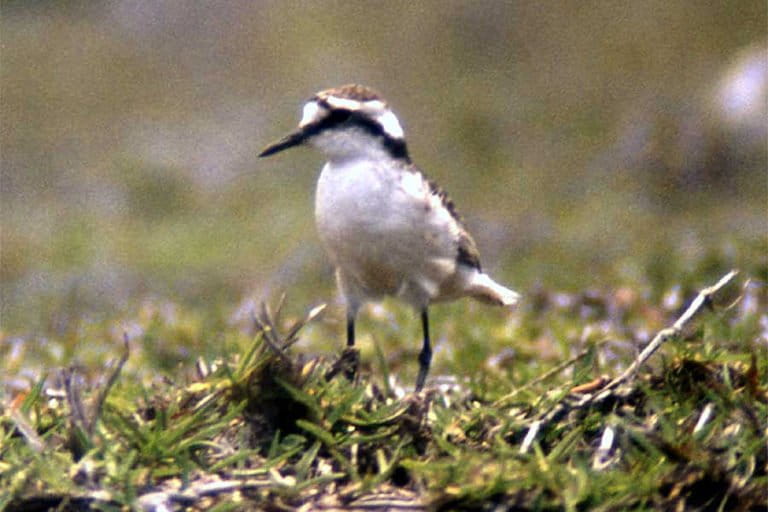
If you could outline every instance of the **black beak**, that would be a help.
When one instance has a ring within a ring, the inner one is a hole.
[[[259,157],[266,157],[295,146],[303,144],[307,137],[304,131],[299,130],[268,146],[259,154]]]

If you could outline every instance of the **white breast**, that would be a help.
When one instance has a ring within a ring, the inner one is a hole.
[[[331,258],[339,270],[343,293],[351,300],[359,302],[387,295],[396,295],[418,307],[423,306],[438,295],[441,284],[455,273],[458,235],[459,228],[450,214],[430,191],[428,185],[419,173],[387,161],[360,159],[325,164],[319,180],[316,197],[316,218],[319,234]]]

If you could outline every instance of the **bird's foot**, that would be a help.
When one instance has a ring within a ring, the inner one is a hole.
[[[331,368],[325,376],[328,381],[341,372],[349,381],[354,381],[359,369],[360,359],[359,349],[352,347],[347,347],[342,352],[338,360],[334,362]]]

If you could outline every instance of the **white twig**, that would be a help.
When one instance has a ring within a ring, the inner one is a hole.
[[[711,418],[712,414],[714,410],[714,404],[710,402],[703,409],[695,427],[694,426],[693,434],[697,434],[704,428]]]
[[[10,416],[16,427],[21,433],[26,440],[28,445],[34,452],[39,453],[43,451],[45,447],[45,442],[38,434],[34,427],[26,418],[19,409],[14,408],[10,410]]]
[[[146,512],[161,512],[177,510],[177,505],[190,506],[194,504],[202,498],[208,496],[215,496],[226,493],[251,489],[268,488],[271,484],[270,478],[260,480],[231,480],[211,482],[193,485],[183,491],[175,490],[149,492],[140,496],[137,501],[138,508]]]
[[[607,453],[611,450],[615,436],[614,430],[611,426],[607,426],[604,431],[598,450]]]
[[[601,438],[600,444],[593,457],[592,464],[593,469],[598,470],[598,471],[607,468],[611,463],[611,451],[613,447],[616,433],[614,427],[608,424],[605,429]]]
[[[535,420],[531,425],[520,447],[519,452],[521,454],[527,453],[536,437],[538,433],[541,426],[541,421]]]
[[[617,388],[631,379],[639,368],[667,341],[679,337],[683,329],[690,321],[706,305],[711,304],[712,296],[729,283],[739,272],[732,270],[724,276],[715,284],[700,291],[690,305],[678,319],[669,327],[661,330],[641,352],[627,369],[620,375],[612,380],[598,392],[585,395],[576,402],[568,402],[562,401],[557,404],[547,413],[537,420],[545,424],[569,411],[584,408],[603,401],[610,397],[623,394]]]
[[[634,361],[621,375],[610,382],[604,389],[607,390],[614,388],[632,377],[639,367],[643,365],[660,346],[667,341],[678,337],[687,323],[707,304],[711,304],[711,297],[732,280],[739,272],[732,270],[720,279],[716,284],[701,291],[681,316],[676,320],[672,326],[658,332],[652,340],[641,352]]]

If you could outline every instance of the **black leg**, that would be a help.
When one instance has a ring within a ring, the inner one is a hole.
[[[347,312],[347,348],[344,349],[339,359],[326,374],[326,379],[330,379],[340,372],[347,377],[347,380],[354,381],[358,371],[359,363],[359,351],[354,348],[355,337],[354,326],[356,313],[356,309],[349,308]]]
[[[347,316],[347,347],[353,347],[355,343],[355,313],[348,311]]]
[[[415,390],[418,392],[423,388],[430,366],[432,355],[430,341],[427,309],[424,308],[421,313],[423,332],[423,346],[418,358],[420,367],[416,383]]]

